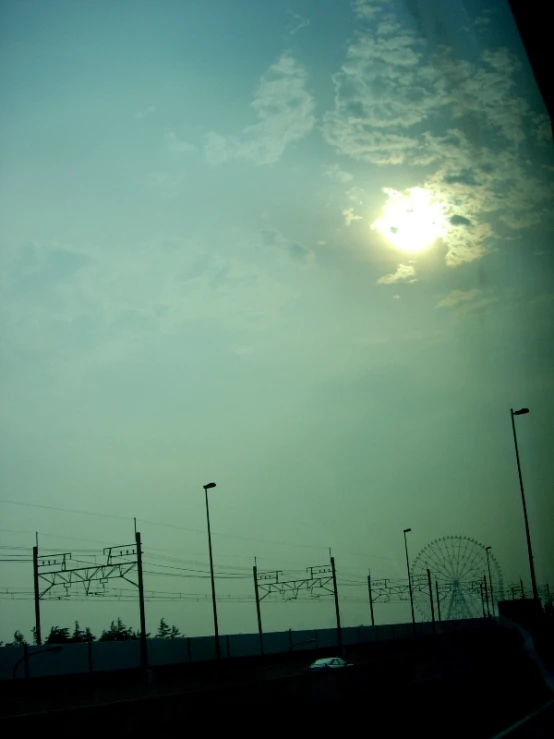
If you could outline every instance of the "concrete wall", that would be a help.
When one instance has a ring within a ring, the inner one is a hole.
[[[91,644],[66,644],[60,652],[43,652],[32,657],[41,647],[28,647],[28,665],[30,677],[45,677],[51,675],[66,675],[138,668],[140,664],[140,641],[135,641],[121,642],[95,642]],[[149,665],[153,667],[166,665],[215,660],[215,644],[212,636],[192,638],[164,639],[149,639],[147,643]],[[333,650],[337,644],[337,629],[320,629],[266,633],[263,638],[265,655],[318,649]],[[345,647],[376,641],[409,638],[413,635],[412,623],[372,627],[364,626],[342,628],[342,639]],[[258,633],[220,636],[222,658],[258,656],[260,646]],[[0,680],[11,680],[15,664],[24,658],[24,647],[2,647],[0,651]],[[481,626],[481,618],[464,621],[443,622],[437,626],[442,632],[464,630]],[[432,623],[417,624],[417,635],[432,634]],[[17,668],[16,679],[25,679],[25,666],[23,660]]]

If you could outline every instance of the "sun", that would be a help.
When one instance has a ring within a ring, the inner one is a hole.
[[[429,191],[418,187],[408,189],[404,194],[390,188],[383,188],[388,197],[381,215],[370,227],[384,236],[391,245],[407,253],[419,253],[430,247],[436,240],[446,234],[448,222],[444,212],[444,205],[436,201]]]

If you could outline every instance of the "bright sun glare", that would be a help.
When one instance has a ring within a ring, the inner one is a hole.
[[[388,195],[388,199],[383,208],[381,217],[372,224],[371,228],[384,236],[394,247],[409,253],[418,253],[428,248],[440,237],[445,236],[447,223],[444,213],[444,207],[433,199],[432,195],[425,189],[416,187],[407,190],[405,194],[387,187],[383,191]]]

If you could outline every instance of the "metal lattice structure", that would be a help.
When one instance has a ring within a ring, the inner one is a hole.
[[[493,553],[476,540],[465,536],[447,536],[435,540],[422,549],[412,563],[412,576],[414,580],[426,574],[427,570],[431,570],[434,592],[440,600],[441,619],[446,620],[474,618],[483,615],[486,606],[504,598],[504,588],[501,569]],[[414,598],[417,609],[427,621],[431,618],[429,595],[422,589],[414,589]]]
[[[128,575],[137,568],[137,549],[135,543],[121,546],[105,548],[103,552],[107,563],[84,566],[71,566],[71,553],[37,556],[37,570],[38,578],[47,584],[39,593],[39,599],[46,599],[45,596],[59,600],[69,598],[69,592],[73,585],[83,585],[85,595],[103,595],[109,580],[113,578],[121,578],[138,587],[138,583]],[[52,595],[51,590],[63,587],[60,595],[58,589],[56,595]]]
[[[314,598],[324,595],[330,595],[334,594],[332,567],[327,565],[306,567],[309,576],[293,580],[282,580],[283,571],[263,572],[256,575],[260,601],[273,594],[277,594],[286,600],[297,600],[300,592],[304,591]]]
[[[410,601],[408,579],[401,579],[381,578],[383,579],[372,580],[371,584],[372,598],[374,603],[389,603]],[[413,592],[425,591],[427,584],[427,575],[412,576],[412,588]]]

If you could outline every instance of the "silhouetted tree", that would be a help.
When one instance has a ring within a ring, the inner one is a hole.
[[[176,638],[180,636],[180,630],[174,625],[170,627],[165,620],[166,619],[161,618],[157,633],[157,638],[166,638],[164,639],[172,638]]]
[[[171,633],[171,629],[163,618],[162,618],[159,625],[157,635],[160,638],[169,638]]]
[[[96,640],[96,638],[92,632],[91,631],[89,627],[86,627],[84,634],[83,640],[81,641],[88,642],[92,642]]]
[[[112,621],[109,630],[104,630],[100,636],[99,641],[124,641],[139,638],[134,634],[133,630],[125,625],[119,617],[116,622]]]
[[[85,632],[81,629],[78,621],[75,621],[75,624],[72,636],[71,637],[71,641],[76,643],[80,643],[85,641],[84,636],[85,638]]]
[[[53,626],[46,640],[46,644],[66,644],[71,642],[70,631],[68,627],[63,627]]]
[[[23,646],[27,643],[21,631],[17,630],[14,633],[12,646]]]

